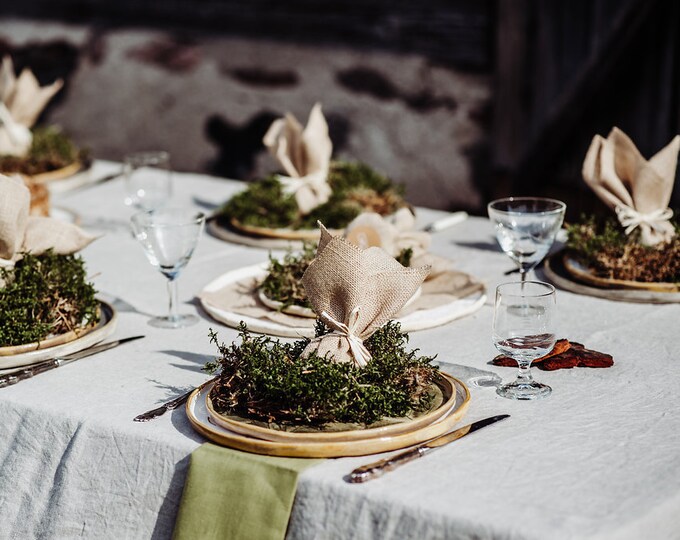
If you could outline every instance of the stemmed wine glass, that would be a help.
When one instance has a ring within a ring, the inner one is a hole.
[[[168,316],[156,317],[149,321],[150,325],[163,328],[176,328],[188,326],[197,323],[199,318],[194,315],[177,313],[177,278],[181,270],[188,264],[204,226],[205,218],[204,214],[190,209],[169,208],[136,214],[130,219],[134,235],[141,244],[150,263],[157,268],[168,279],[169,311]]]
[[[548,396],[552,390],[549,386],[534,381],[531,375],[530,368],[532,361],[545,355],[553,349],[556,341],[554,327],[555,289],[551,284],[535,281],[525,281],[502,284],[496,288],[493,325],[493,341],[496,348],[503,354],[512,358],[518,362],[519,370],[515,381],[497,387],[497,394],[512,399],[529,400]]]
[[[170,200],[172,193],[171,173],[170,169],[169,154],[163,151],[155,151],[151,152],[142,152],[127,154],[124,158],[123,171],[125,178],[125,187],[126,191],[125,204],[141,210],[149,211],[161,208]]]
[[[518,265],[522,281],[526,280],[527,273],[533,269],[548,253],[563,222],[566,206],[563,202],[552,199],[529,197],[511,197],[492,201],[488,206],[488,214],[495,226],[496,237],[503,251]]]

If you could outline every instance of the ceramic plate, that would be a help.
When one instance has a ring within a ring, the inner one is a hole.
[[[310,458],[344,457],[366,455],[401,449],[424,442],[452,430],[465,414],[469,405],[470,398],[469,389],[460,381],[451,377],[455,388],[455,405],[447,415],[438,420],[408,432],[391,436],[349,441],[311,442],[283,442],[267,441],[242,435],[212,423],[206,405],[206,396],[212,387],[211,381],[194,390],[186,404],[186,412],[189,420],[196,431],[215,443],[240,450],[265,455]]]
[[[270,441],[285,442],[334,442],[371,439],[381,437],[389,437],[403,433],[410,432],[435,422],[450,412],[456,405],[457,399],[455,381],[452,377],[442,372],[442,379],[436,386],[436,397],[430,410],[412,418],[396,419],[388,419],[377,426],[369,428],[362,427],[357,424],[345,424],[335,425],[332,431],[306,428],[305,430],[289,431],[266,427],[261,423],[254,423],[240,417],[223,415],[214,410],[210,396],[206,393],[206,407],[212,423],[239,434]]]
[[[32,176],[32,180],[38,183],[45,184],[51,193],[58,193],[70,190],[85,184],[91,180],[92,162],[77,162],[60,169]]]
[[[486,293],[482,290],[468,296],[434,308],[419,310],[394,320],[400,323],[403,332],[409,332],[427,329],[443,325],[477,311],[486,302]],[[246,323],[250,331],[276,336],[296,338],[305,337],[314,338],[314,326],[288,326],[266,319],[251,317],[227,310],[215,307],[201,299],[201,304],[204,310],[214,319],[232,328],[238,328],[241,321]],[[263,279],[267,273],[267,262],[256,265],[242,268],[225,273],[210,283],[204,288],[203,292],[215,292],[230,284],[251,278],[256,279]],[[300,318],[305,321],[305,316]]]
[[[646,290],[660,292],[680,292],[680,283],[648,282],[644,282],[606,278],[599,277],[589,268],[583,265],[568,253],[563,254],[563,263],[566,270],[575,278],[593,286],[614,289],[627,289]]]
[[[581,282],[565,269],[563,258],[563,253],[557,253],[547,258],[541,273],[541,277],[546,280],[565,290],[576,293],[617,301],[641,303],[653,303],[657,304],[670,303],[680,303],[680,293],[650,291],[650,290],[616,289],[597,287]]]
[[[101,317],[99,323],[90,329],[77,335],[57,336],[38,343],[23,345],[15,347],[6,347],[0,348],[0,371],[30,365],[48,359],[63,355],[74,353],[99,343],[114,332],[117,324],[117,315],[114,308],[109,304],[100,300]]]

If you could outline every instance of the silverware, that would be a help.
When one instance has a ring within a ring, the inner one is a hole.
[[[162,415],[169,410],[174,410],[187,401],[190,396],[197,388],[192,388],[192,389],[181,395],[169,401],[154,409],[150,410],[135,417],[133,420],[137,422],[146,422]],[[210,382],[214,381],[219,377],[214,377]]]
[[[460,223],[464,221],[469,217],[467,213],[463,211],[459,211],[450,214],[446,217],[437,220],[425,226],[423,230],[426,232],[433,233],[438,232],[451,227]]]
[[[75,361],[113,348],[127,342],[142,338],[143,336],[133,336],[102,344],[96,345],[87,349],[34,364],[30,366],[6,373],[0,376],[0,388],[12,385],[39,374],[71,363]]]
[[[85,183],[70,190],[70,194],[71,193],[82,191],[102,184],[118,178],[124,175],[122,171],[118,171],[118,172],[106,175],[93,181]]]
[[[394,469],[404,464],[424,456],[433,451],[449,443],[459,439],[471,433],[491,424],[509,417],[510,415],[504,414],[487,418],[462,427],[456,430],[437,437],[410,450],[398,454],[392,457],[362,466],[353,470],[348,477],[348,481],[352,483],[362,483],[380,477],[385,473]]]

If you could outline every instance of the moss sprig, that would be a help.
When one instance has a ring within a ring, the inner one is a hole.
[[[269,337],[252,335],[242,322],[239,332],[240,343],[228,345],[219,342],[217,335],[211,330],[210,339],[218,348],[221,357],[205,366],[207,371],[222,370],[211,394],[213,404],[218,411],[225,414],[234,414],[258,421],[285,426],[321,426],[331,422],[354,423],[369,425],[388,417],[401,417],[427,410],[433,401],[432,384],[440,377],[437,367],[431,364],[433,357],[419,356],[418,350],[407,350],[408,335],[401,333],[399,323],[389,322],[364,342],[373,357],[366,367],[359,368],[350,363],[334,363],[315,354],[303,359],[300,355],[310,339],[303,339],[289,344]],[[329,331],[322,324],[317,323],[317,336]]]
[[[79,161],[87,160],[87,152],[77,148],[69,137],[54,126],[37,128],[33,129],[33,140],[27,156],[23,157],[13,156],[0,156],[0,172],[5,174],[18,173],[29,175],[34,175],[60,169]]]
[[[405,206],[403,186],[397,186],[389,179],[362,163],[332,162],[328,177],[328,181],[332,189],[332,194],[329,200],[304,216],[300,214],[294,196],[283,192],[282,187],[274,175],[250,184],[247,189],[231,198],[221,209],[222,221],[226,226],[232,218],[245,225],[274,228],[313,229],[320,219],[328,228],[342,229],[363,211],[372,211],[384,215],[391,214],[401,207]]]
[[[582,216],[579,222],[568,226],[568,238],[567,247],[579,262],[590,269],[598,276],[603,278],[645,282],[680,282],[680,233],[669,241],[653,246],[645,246],[640,243],[638,229],[628,237],[619,223],[611,218],[599,222],[593,217]],[[680,232],[679,223],[674,221],[675,232]]]
[[[97,322],[99,317],[98,306],[93,285],[87,282],[84,265],[82,258],[71,255],[57,255],[50,251],[41,255],[23,254],[23,258],[17,262],[13,268],[0,268],[0,346],[20,345],[43,340],[49,336],[64,333]]]

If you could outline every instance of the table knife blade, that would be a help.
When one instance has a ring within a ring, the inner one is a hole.
[[[12,385],[46,371],[71,363],[75,361],[116,347],[124,343],[145,337],[140,335],[124,338],[110,342],[99,344],[84,350],[51,359],[6,373],[0,376],[0,388]]]
[[[452,431],[430,440],[414,448],[391,457],[356,468],[349,474],[348,481],[351,483],[362,483],[380,477],[385,473],[413,460],[422,457],[428,453],[474,432],[482,428],[509,417],[511,415],[503,414],[477,421]]]

